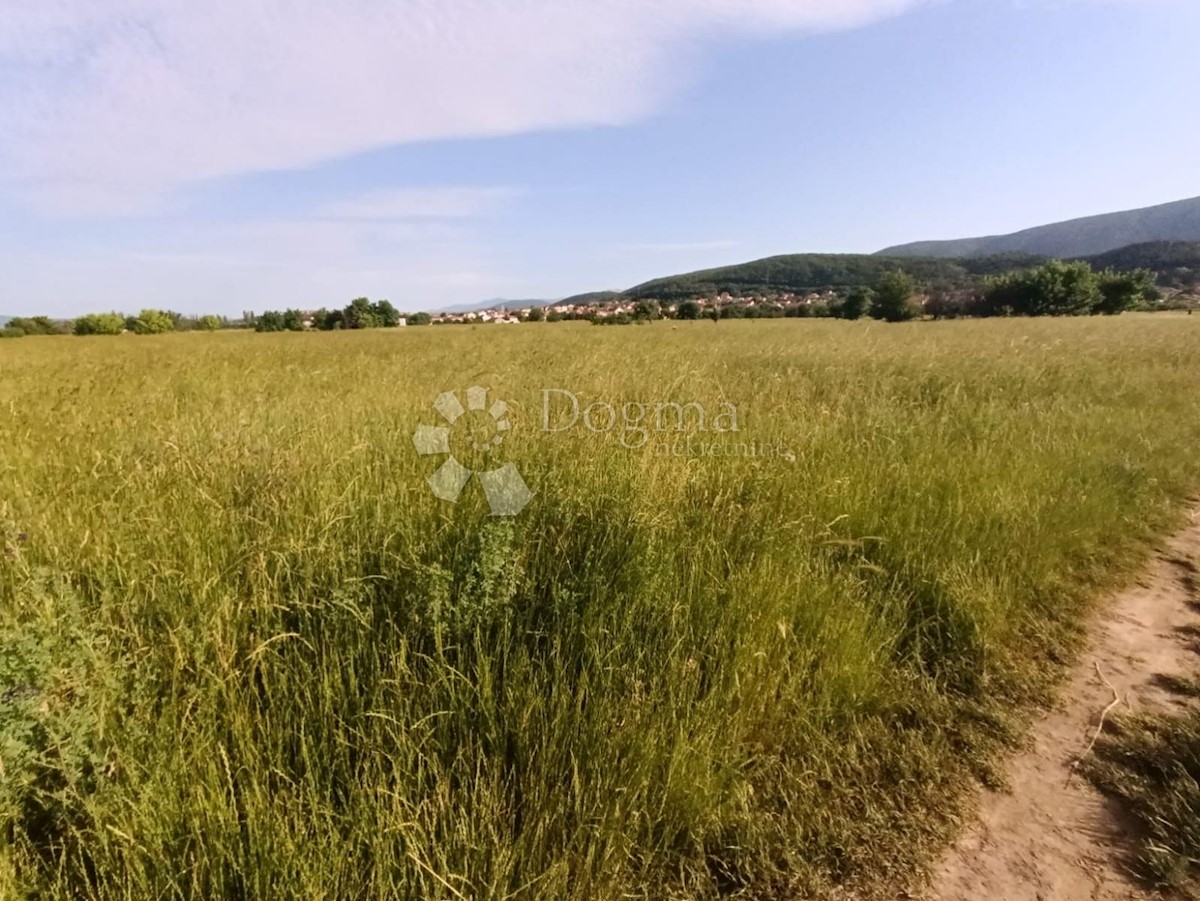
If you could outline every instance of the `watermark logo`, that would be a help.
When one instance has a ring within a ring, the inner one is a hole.
[[[689,432],[727,434],[742,431],[737,407],[730,403],[721,403],[713,410],[698,402],[634,402],[613,404],[601,400],[585,404],[571,391],[562,389],[544,389],[542,393],[542,432],[547,433],[563,432],[581,427],[592,434],[618,432],[621,445],[631,450],[640,450],[653,440],[663,436]]]
[[[452,503],[456,502],[472,477],[477,475],[493,517],[510,517],[518,515],[534,496],[515,465],[511,462],[498,468],[476,472],[460,463],[451,451],[452,435],[459,433],[465,446],[476,452],[489,456],[500,448],[512,429],[507,403],[500,399],[488,406],[488,389],[476,386],[465,391],[466,405],[461,402],[457,393],[452,391],[441,394],[432,405],[447,425],[440,426],[420,425],[413,434],[413,443],[420,456],[446,455],[446,459],[426,481],[435,497]]]
[[[580,430],[599,435],[616,434],[621,446],[632,451],[646,450],[660,457],[734,457],[760,460],[777,459],[795,463],[796,457],[782,440],[767,442],[745,438],[745,427],[740,410],[735,404],[723,401],[715,404],[672,401],[610,402],[604,400],[582,401],[572,390],[548,388],[542,390],[541,432],[549,434]]]

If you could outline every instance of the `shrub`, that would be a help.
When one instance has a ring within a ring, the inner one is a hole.
[[[17,828],[26,838],[49,845],[60,844],[64,833],[82,816],[83,802],[101,777],[103,760],[100,744],[103,696],[114,671],[105,664],[100,642],[91,632],[80,600],[64,580],[41,574],[24,581],[0,612],[0,759],[4,760],[0,781],[0,835]]]
[[[126,321],[126,328],[136,334],[159,334],[174,331],[175,327],[175,321],[171,314],[163,311],[151,309],[143,309],[137,317],[132,317]]]
[[[74,335],[114,335],[121,334],[125,329],[125,320],[120,314],[115,313],[92,314],[86,315],[76,320],[73,327]]]
[[[61,334],[63,330],[61,326],[46,316],[37,316],[35,317],[19,317],[11,319],[6,325],[10,328],[20,329],[25,335],[48,335]]]

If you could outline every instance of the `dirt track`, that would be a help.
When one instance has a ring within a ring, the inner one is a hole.
[[[983,793],[976,821],[956,843],[936,869],[928,895],[930,901],[1084,901],[1111,901],[1155,897],[1139,888],[1128,869],[1132,836],[1118,809],[1072,768],[1095,736],[1102,716],[1127,711],[1167,708],[1180,703],[1157,684],[1160,675],[1193,673],[1196,668],[1196,653],[1188,647],[1186,629],[1200,626],[1200,513],[1197,509],[1186,528],[1168,542],[1136,584],[1105,607],[1093,628],[1089,647],[1072,672],[1055,709],[1035,723],[1029,747],[1012,758],[1006,768],[1011,793]]]

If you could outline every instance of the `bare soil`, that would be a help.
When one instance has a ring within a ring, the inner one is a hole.
[[[1125,712],[1169,709],[1182,703],[1159,683],[1162,676],[1194,674],[1197,664],[1195,631],[1200,624],[1200,512],[1195,511],[1185,529],[1168,541],[1135,585],[1104,606],[1092,631],[1088,651],[1080,657],[1061,693],[1058,704],[1033,725],[1030,745],[1011,759],[1006,768],[1009,792],[981,792],[977,821],[967,829],[936,868],[928,894],[929,901],[1077,901],[1108,901],[1153,898],[1131,872],[1131,856],[1137,835],[1116,804],[1103,796],[1076,770],[1076,764],[1088,750],[1104,718]]]

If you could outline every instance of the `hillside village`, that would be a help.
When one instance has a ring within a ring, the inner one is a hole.
[[[548,318],[599,320],[613,319],[623,316],[635,317],[644,301],[626,299],[617,299],[608,301],[583,303],[559,302],[542,308],[531,305],[518,308],[496,307],[478,311],[430,314],[433,324],[514,324],[538,318],[537,309]],[[708,297],[698,297],[693,300],[705,315],[729,307],[744,312],[768,308],[777,315],[781,307],[785,314],[789,309],[814,308],[836,301],[839,293],[833,290],[803,294],[787,292],[775,295],[736,295],[726,292]],[[675,317],[680,303],[671,302],[660,305],[660,312],[667,317]]]

